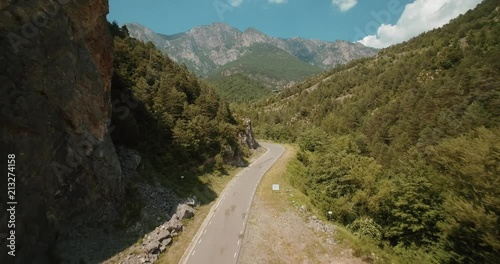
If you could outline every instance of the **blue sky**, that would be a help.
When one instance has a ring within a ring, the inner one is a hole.
[[[481,0],[141,0],[110,0],[110,13],[107,20],[116,21],[120,24],[136,22],[145,26],[158,33],[173,34],[186,31],[194,27],[210,24],[214,22],[223,22],[242,30],[252,27],[272,36],[285,38],[298,37],[331,41],[339,40],[360,41],[367,46],[382,47],[403,41],[420,33],[442,25],[458,15],[475,6]],[[419,23],[416,28],[414,23]]]

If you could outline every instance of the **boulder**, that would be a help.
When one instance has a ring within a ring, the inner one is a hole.
[[[161,244],[157,241],[152,241],[148,243],[144,246],[145,251],[148,253],[152,253],[159,249],[160,245]]]
[[[168,238],[164,240],[161,242],[161,245],[165,247],[171,244],[173,240],[171,239],[173,238]]]
[[[176,214],[180,220],[185,219],[192,218],[194,215],[194,209],[190,206],[186,204],[182,204],[177,207]]]
[[[173,231],[181,231],[183,226],[176,214],[174,214],[170,220],[164,225],[166,229],[167,230],[173,233]],[[172,236],[174,235],[172,234],[171,234]]]
[[[119,147],[117,150],[119,157],[120,162],[123,169],[132,171],[136,171],[139,166],[141,161],[141,157],[136,151],[123,147]]]
[[[191,198],[187,198],[185,202],[185,204],[186,204],[192,207],[196,207],[198,203],[195,196]]]
[[[171,234],[170,233],[168,230],[164,230],[160,231],[160,232],[157,237],[157,240],[161,242],[162,241],[170,237]]]

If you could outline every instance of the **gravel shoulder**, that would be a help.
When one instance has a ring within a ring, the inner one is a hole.
[[[314,216],[301,202],[305,197],[291,186],[284,177],[287,165],[295,156],[296,152],[292,146],[285,146],[286,150],[283,156],[269,171],[262,180],[258,188],[250,211],[248,224],[244,236],[238,262],[242,264],[295,263],[309,264],[331,263],[352,264],[365,263],[359,258],[353,257],[353,251],[338,243],[336,239],[336,229],[334,225],[325,223]],[[272,192],[272,184],[280,184],[280,191]]]

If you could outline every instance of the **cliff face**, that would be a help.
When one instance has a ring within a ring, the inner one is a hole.
[[[251,149],[256,149],[260,146],[256,140],[255,139],[252,126],[251,121],[248,117],[243,119],[243,123],[245,130],[241,132],[240,132],[239,136],[240,140],[240,144],[248,146]]]
[[[19,1],[14,0],[3,2],[0,6],[0,99],[1,141],[0,146],[2,157],[12,153],[16,155],[16,200],[18,201],[16,231],[17,236],[16,263],[30,263],[34,258],[42,262],[50,262],[49,253],[58,233],[64,233],[68,225],[77,214],[82,223],[109,220],[115,216],[115,205],[123,197],[123,186],[120,165],[108,132],[108,125],[111,111],[110,92],[112,69],[112,45],[106,21],[108,10],[107,0],[77,0]],[[6,210],[2,210],[2,219],[6,219]],[[1,225],[0,233],[5,233],[5,225]],[[0,263],[7,263],[2,259],[7,254],[1,254]]]

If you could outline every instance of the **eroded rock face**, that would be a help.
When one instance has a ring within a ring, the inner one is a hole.
[[[0,86],[1,154],[4,158],[9,153],[16,154],[17,197],[19,204],[17,211],[17,230],[19,243],[16,250],[20,263],[30,263],[35,259],[40,263],[52,263],[51,254],[57,233],[68,229],[67,225],[76,216],[87,222],[96,222],[116,216],[114,208],[123,195],[123,183],[120,165],[114,146],[108,133],[108,125],[111,111],[110,94],[112,67],[112,44],[106,21],[108,6],[107,0],[73,0],[21,1],[11,0],[0,3]],[[2,258],[7,255],[1,254],[0,263],[7,263]]]
[[[254,136],[251,121],[248,117],[243,120],[244,128],[245,126],[245,131],[240,133],[239,137],[240,139],[240,143],[247,146],[252,149],[256,149],[260,146],[259,145],[255,139]]]

